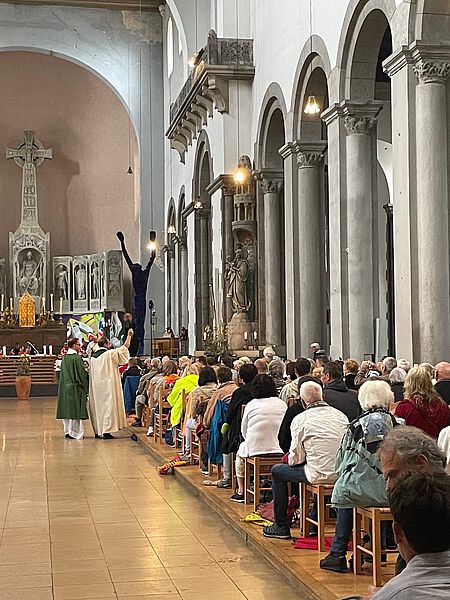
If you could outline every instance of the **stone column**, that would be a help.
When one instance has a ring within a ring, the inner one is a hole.
[[[377,101],[363,102],[346,101],[343,105],[344,122],[346,131],[347,222],[348,280],[349,340],[351,357],[361,361],[364,354],[374,354],[373,268],[372,263],[373,256],[372,213],[373,207],[377,201],[376,184],[376,133],[377,117],[383,103]]]
[[[210,268],[210,258],[211,248],[209,242],[209,229],[210,209],[204,208],[199,210],[200,248],[200,276],[199,280],[200,286],[200,294],[199,298],[201,308],[200,312],[201,316],[201,331],[203,332],[205,326],[209,324],[210,310],[210,293],[209,286],[210,282],[209,278]]]
[[[282,186],[282,178],[281,173],[273,174],[262,174],[262,187],[264,207],[264,239],[265,283],[266,333],[266,343],[276,346],[282,345],[282,313],[280,284],[282,280],[281,273],[284,268],[280,255],[280,248],[281,242],[280,233],[280,193]]]
[[[416,141],[417,163],[417,238],[419,322],[420,359],[434,364],[443,358],[448,351],[450,322],[449,311],[449,236],[448,222],[449,216],[448,193],[448,159],[446,82],[450,73],[450,61],[419,59],[414,68],[418,81],[416,89]]]
[[[181,238],[179,246],[180,256],[180,311],[179,310],[180,317],[179,330],[182,327],[188,328],[188,265],[187,246],[185,238]]]
[[[174,332],[177,330],[177,320],[176,315],[178,308],[178,300],[176,290],[176,279],[177,275],[176,264],[176,255],[175,257],[176,250],[175,245],[171,245],[169,254],[170,258],[170,322],[170,326]]]
[[[300,335],[300,320],[298,316],[300,312],[300,299],[298,278],[294,276],[298,268],[299,235],[298,228],[298,215],[299,211],[297,186],[298,188],[297,146],[295,142],[289,142],[278,151],[284,160],[284,203],[285,207],[284,218],[285,257],[286,281],[286,347],[287,357],[291,359],[301,356]]]
[[[222,273],[225,274],[225,264],[228,257],[234,257],[234,243],[233,238],[232,223],[234,220],[234,200],[235,186],[224,185],[222,189],[223,207],[223,245],[222,268]],[[225,320],[227,324],[232,319],[233,312],[230,298],[227,297],[227,289],[225,284],[224,286],[224,301],[223,301],[225,309]]]
[[[347,222],[346,212],[347,208],[345,200],[346,196],[345,175],[345,151],[346,135],[343,123],[343,110],[338,104],[334,104],[321,114],[321,118],[327,126],[328,164],[328,206],[329,228],[329,268],[330,290],[330,356],[336,357],[340,356],[344,357],[349,356],[348,323],[348,295],[346,222]]]
[[[325,317],[322,308],[322,292],[321,279],[323,268],[320,230],[322,225],[320,195],[321,195],[320,176],[322,172],[323,156],[325,146],[324,142],[315,143],[298,143],[298,194],[299,262],[294,274],[298,277],[300,305],[300,314],[296,316],[300,323],[300,348],[303,356],[308,356],[311,342],[323,343],[322,334]]]

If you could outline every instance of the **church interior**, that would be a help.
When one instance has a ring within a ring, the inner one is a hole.
[[[0,204],[4,218],[0,219],[0,495],[0,600],[29,595],[37,600],[226,599],[397,600],[450,597],[449,585],[438,578],[450,569],[450,545],[429,552],[439,554],[415,592],[393,592],[422,559],[401,527],[394,490],[412,476],[447,494],[441,520],[448,524],[450,443],[450,372],[448,336],[450,321],[450,0],[0,0]],[[361,426],[363,445],[368,431],[363,417],[378,411],[392,418],[376,439],[376,452],[364,447],[383,496],[372,504],[335,502],[346,437]],[[383,452],[393,451],[397,425],[405,426],[404,448],[414,437],[425,453],[391,485]],[[314,425],[313,440],[328,425],[322,440],[296,444],[295,424],[312,419],[310,407],[332,412]],[[268,402],[257,418],[268,428],[256,453],[248,449],[251,406]],[[316,445],[325,441],[334,465],[329,474],[308,471]],[[424,397],[432,418],[404,416],[400,404]],[[343,385],[357,412],[331,400],[335,382]],[[369,381],[379,383],[377,398],[364,403]],[[344,550],[336,552],[338,535],[349,528]],[[293,503],[297,502],[286,524],[279,515]],[[280,442],[287,415],[288,446]],[[340,443],[330,451],[334,434]]]

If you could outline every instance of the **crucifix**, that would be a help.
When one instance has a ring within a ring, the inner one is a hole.
[[[21,226],[38,226],[37,196],[36,167],[40,166],[46,159],[52,159],[52,149],[45,149],[42,143],[34,137],[34,131],[24,131],[24,141],[16,148],[6,148],[6,159],[13,158],[17,165],[22,168],[22,201]]]

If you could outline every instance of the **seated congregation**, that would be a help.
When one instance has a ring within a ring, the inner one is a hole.
[[[290,539],[294,527],[301,532],[294,545],[316,539],[316,547],[323,554],[318,567],[335,573],[372,571],[374,587],[368,596],[380,600],[450,598],[450,467],[450,364],[443,362],[434,367],[426,363],[411,368],[409,362],[388,357],[381,362],[331,361],[321,352],[313,359],[281,360],[267,347],[263,357],[253,363],[245,357],[232,362],[230,357],[182,357],[176,362],[167,357],[147,360],[136,386],[135,402],[133,427],[143,429],[157,443],[168,443],[179,450],[179,463],[203,471],[205,485],[229,491],[229,501],[244,504],[267,519],[261,532],[266,538]],[[382,569],[391,554],[396,576],[382,587]],[[332,537],[329,553],[325,556],[325,532]]]

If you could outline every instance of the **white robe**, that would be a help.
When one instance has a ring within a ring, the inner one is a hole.
[[[97,435],[101,435],[118,431],[127,425],[122,385],[118,366],[129,363],[130,355],[127,347],[123,345],[116,349],[107,350],[97,358],[91,358],[90,363],[89,392],[89,410],[94,431]]]

